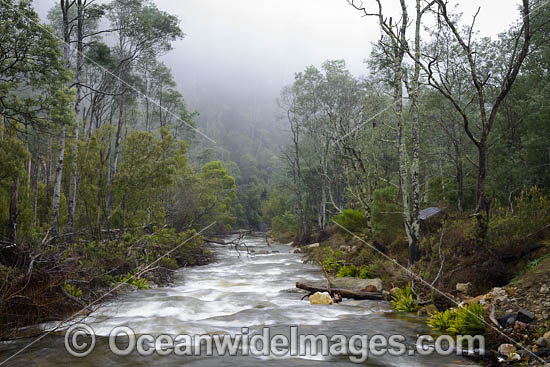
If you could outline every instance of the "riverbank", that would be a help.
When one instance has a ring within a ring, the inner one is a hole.
[[[166,285],[172,281],[172,277],[176,270],[189,266],[209,264],[213,259],[213,253],[208,250],[202,237],[193,231],[177,233],[172,229],[164,227],[149,231],[117,233],[101,241],[88,242],[83,238],[73,238],[73,245],[57,245],[51,244],[10,246],[0,248],[0,255],[3,260],[0,269],[0,340],[9,340],[34,333],[29,326],[55,321],[63,320],[77,312],[88,314],[113,296],[119,296],[132,290],[153,288]]]
[[[547,228],[514,247],[515,240],[511,239],[503,246],[479,247],[472,236],[468,235],[471,226],[467,225],[467,219],[448,218],[437,223],[431,223],[421,243],[422,258],[413,266],[413,271],[442,292],[445,296],[415,280],[414,295],[422,305],[431,305],[432,310],[444,311],[461,303],[483,303],[486,321],[496,329],[488,328],[486,334],[487,347],[490,352],[483,365],[509,365],[542,362],[536,358],[550,358],[550,333],[550,293],[547,289],[550,285],[550,238]],[[396,287],[404,288],[412,280],[406,270],[408,262],[408,248],[406,238],[396,238],[390,244],[370,240],[364,233],[354,237],[332,225],[326,231],[310,234],[304,243],[296,244],[293,251],[303,253],[307,261],[324,266],[333,277],[351,271],[371,277],[381,278],[386,291]],[[498,352],[501,345],[510,343],[516,346],[504,351],[507,355]],[[496,324],[490,319],[511,320],[513,315],[513,321]],[[395,259],[401,266],[388,259]],[[502,239],[492,241],[503,243]]]

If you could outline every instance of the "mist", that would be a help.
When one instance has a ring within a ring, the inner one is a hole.
[[[344,0],[286,0],[272,1],[262,0],[214,1],[194,0],[177,1],[169,0],[154,0],[159,9],[178,16],[186,36],[173,44],[173,50],[161,58],[172,71],[179,90],[184,96],[190,109],[200,112],[198,126],[208,130],[208,125],[217,120],[216,125],[222,124],[239,125],[239,120],[248,120],[244,127],[256,122],[264,126],[273,124],[277,119],[278,110],[276,101],[283,87],[292,83],[294,74],[303,70],[310,65],[320,66],[327,59],[344,59],[349,70],[356,76],[369,74],[365,61],[380,36],[376,19],[363,16]],[[456,10],[464,13],[464,19],[470,19],[480,6],[476,27],[482,35],[496,36],[517,19],[517,2],[503,2],[498,0],[476,1],[461,1]],[[48,9],[59,4],[54,0],[35,0],[35,7],[44,20]],[[398,1],[386,5],[388,14],[398,14]],[[234,121],[227,122],[227,114],[231,114]]]

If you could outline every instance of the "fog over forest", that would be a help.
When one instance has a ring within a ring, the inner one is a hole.
[[[291,84],[295,73],[303,70],[310,65],[320,66],[325,60],[344,59],[349,70],[356,76],[368,74],[367,66],[364,62],[372,50],[372,44],[378,41],[380,34],[377,22],[371,18],[363,18],[343,0],[244,0],[232,1],[214,0],[210,1],[198,0],[154,0],[159,8],[180,18],[186,37],[173,43],[173,50],[162,58],[172,71],[179,90],[184,96],[190,108],[199,111],[203,117],[198,119],[199,127],[207,128],[208,122],[226,112],[245,111],[265,123],[275,121],[280,113],[276,102],[283,86]],[[476,28],[484,35],[495,36],[516,20],[517,2],[494,0],[460,0],[459,9],[467,19],[481,6]],[[44,19],[49,8],[58,4],[56,0],[34,0],[37,11]],[[386,5],[397,14],[396,3]]]

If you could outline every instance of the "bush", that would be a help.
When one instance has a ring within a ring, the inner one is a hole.
[[[282,238],[293,237],[296,231],[296,220],[293,214],[289,213],[286,213],[281,215],[273,217],[271,221],[272,229],[271,233],[272,237],[277,238]]]
[[[401,212],[401,206],[399,203],[399,193],[397,188],[389,185],[388,187],[380,189],[374,191],[372,204],[373,222],[374,236],[381,242],[385,244],[389,244],[393,242],[399,237],[404,235],[403,218]]]
[[[347,265],[342,267],[341,267],[337,274],[337,277],[351,277],[364,279],[368,279],[373,278],[373,277],[368,266],[364,266],[360,267],[353,265]]]
[[[392,297],[391,303],[394,310],[402,312],[415,312],[419,310],[420,306],[416,300],[410,284],[408,284],[405,289],[398,289]]]
[[[367,233],[368,225],[365,213],[363,211],[354,209],[345,209],[341,214],[335,215],[332,219],[337,223],[351,232],[355,234],[361,233],[365,234]],[[346,233],[347,238],[351,237],[350,233]]]
[[[149,289],[149,287],[147,284],[147,280],[143,278],[138,279],[134,276],[130,274],[125,275],[127,276],[120,276],[117,281],[117,283],[126,283],[130,285],[135,286],[139,289]]]
[[[495,206],[492,212],[493,217],[490,223],[488,235],[488,239],[493,248],[508,249],[510,246],[516,249],[530,245],[529,241],[525,241],[526,238],[536,239],[536,235],[544,235],[542,230],[550,221],[550,198],[546,197],[537,187],[532,187],[531,189],[522,191],[521,195],[513,201],[514,212],[510,209],[509,205]]]
[[[344,256],[343,251],[338,251],[334,252],[331,248],[327,248],[320,256],[322,265],[325,270],[330,273],[338,273],[342,268],[341,262]]]

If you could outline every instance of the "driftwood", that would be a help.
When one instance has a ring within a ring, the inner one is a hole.
[[[388,300],[388,296],[387,296],[380,292],[368,292],[337,288],[331,288],[331,292],[340,294],[344,298],[349,298],[359,300]],[[305,290],[313,293],[318,292],[329,292],[328,287],[320,287],[309,284],[297,282],[296,284],[296,288]]]
[[[204,238],[204,241],[208,243],[213,243],[222,245],[226,245],[227,243],[225,241],[211,238]]]

